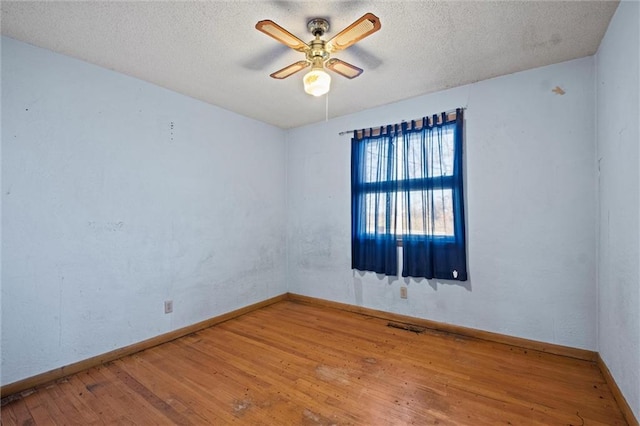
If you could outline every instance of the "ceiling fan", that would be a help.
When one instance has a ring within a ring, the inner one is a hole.
[[[379,18],[371,13],[367,13],[340,32],[328,41],[320,39],[329,30],[329,24],[326,19],[316,18],[309,21],[307,25],[308,29],[315,38],[308,43],[306,43],[271,20],[263,20],[258,22],[255,27],[260,31],[272,37],[281,43],[295,50],[305,54],[305,60],[298,61],[271,74],[271,78],[284,79],[310,66],[312,70],[306,74],[303,79],[305,91],[310,94],[316,96],[324,95],[329,91],[331,79],[330,75],[323,69],[326,68],[350,79],[357,77],[361,74],[363,70],[342,60],[329,57],[334,52],[343,50],[366,37],[379,30],[381,26]]]

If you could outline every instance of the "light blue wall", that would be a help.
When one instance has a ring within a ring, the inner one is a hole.
[[[436,93],[289,131],[288,136],[288,214],[289,289],[293,292],[366,307],[536,340],[596,350],[595,220],[596,214],[595,188],[594,61],[590,57],[522,72]],[[350,135],[339,136],[341,131],[400,122],[456,108],[465,106],[466,200],[469,281],[465,283],[450,281],[381,278],[374,274],[351,271],[350,259]],[[400,299],[401,285],[408,286],[408,299]],[[560,96],[551,90],[559,85],[566,93]]]
[[[596,56],[597,75],[596,79],[597,95],[597,158],[599,171],[598,190],[599,207],[598,298],[598,350],[633,410],[637,419],[640,419],[640,170],[640,29],[640,4],[636,1],[622,1],[614,15]]]
[[[148,83],[7,38],[2,38],[2,385],[149,338],[285,292],[285,131],[157,87]],[[175,312],[164,315],[163,301],[173,299]]]

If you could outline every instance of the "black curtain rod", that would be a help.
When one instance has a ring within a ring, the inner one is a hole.
[[[459,107],[459,108],[452,110],[444,112],[444,115],[445,113],[448,119],[451,114],[456,114],[457,110],[458,109],[462,110],[466,110],[468,108],[466,107]],[[338,135],[341,136],[350,133],[366,130],[367,129],[356,129],[344,131],[339,132]],[[385,128],[388,126],[386,125],[382,126],[371,127],[368,129],[376,129]],[[421,118],[412,120],[409,122],[418,122],[423,120],[422,116]],[[435,114],[433,115],[439,116],[443,113],[439,113],[441,114]],[[399,124],[406,122],[408,121],[404,120]],[[425,117],[429,118],[432,116],[427,116]]]

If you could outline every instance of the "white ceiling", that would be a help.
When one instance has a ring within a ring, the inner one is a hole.
[[[380,17],[382,29],[348,49],[333,55],[366,70],[360,77],[350,81],[334,73],[329,100],[329,118],[335,117],[408,98],[497,76],[595,54],[618,3],[614,1],[466,1],[180,1],[125,1],[64,1],[1,1],[1,28],[4,35],[96,64],[283,128],[290,128],[325,120],[325,99],[312,97],[304,93],[302,86],[303,71],[284,80],[272,80],[268,74],[303,58],[303,54],[287,48],[254,28],[256,21],[270,18],[305,41],[313,39],[306,29],[307,20],[316,17],[328,18],[331,27],[325,38],[329,38],[368,11]]]

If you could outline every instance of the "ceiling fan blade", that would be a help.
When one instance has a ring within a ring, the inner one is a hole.
[[[277,79],[282,79],[286,78],[299,71],[311,65],[310,61],[298,61],[271,74],[270,77]]]
[[[346,49],[348,47],[380,29],[381,25],[379,18],[371,13],[367,13],[350,25],[327,42],[326,47],[329,52]]]
[[[352,79],[359,76],[363,71],[363,70],[353,65],[338,59],[332,58],[327,61],[325,65],[327,68],[347,78]]]
[[[264,20],[258,22],[255,27],[258,30],[270,36],[276,40],[297,51],[306,51],[310,47],[304,42],[271,20]]]

